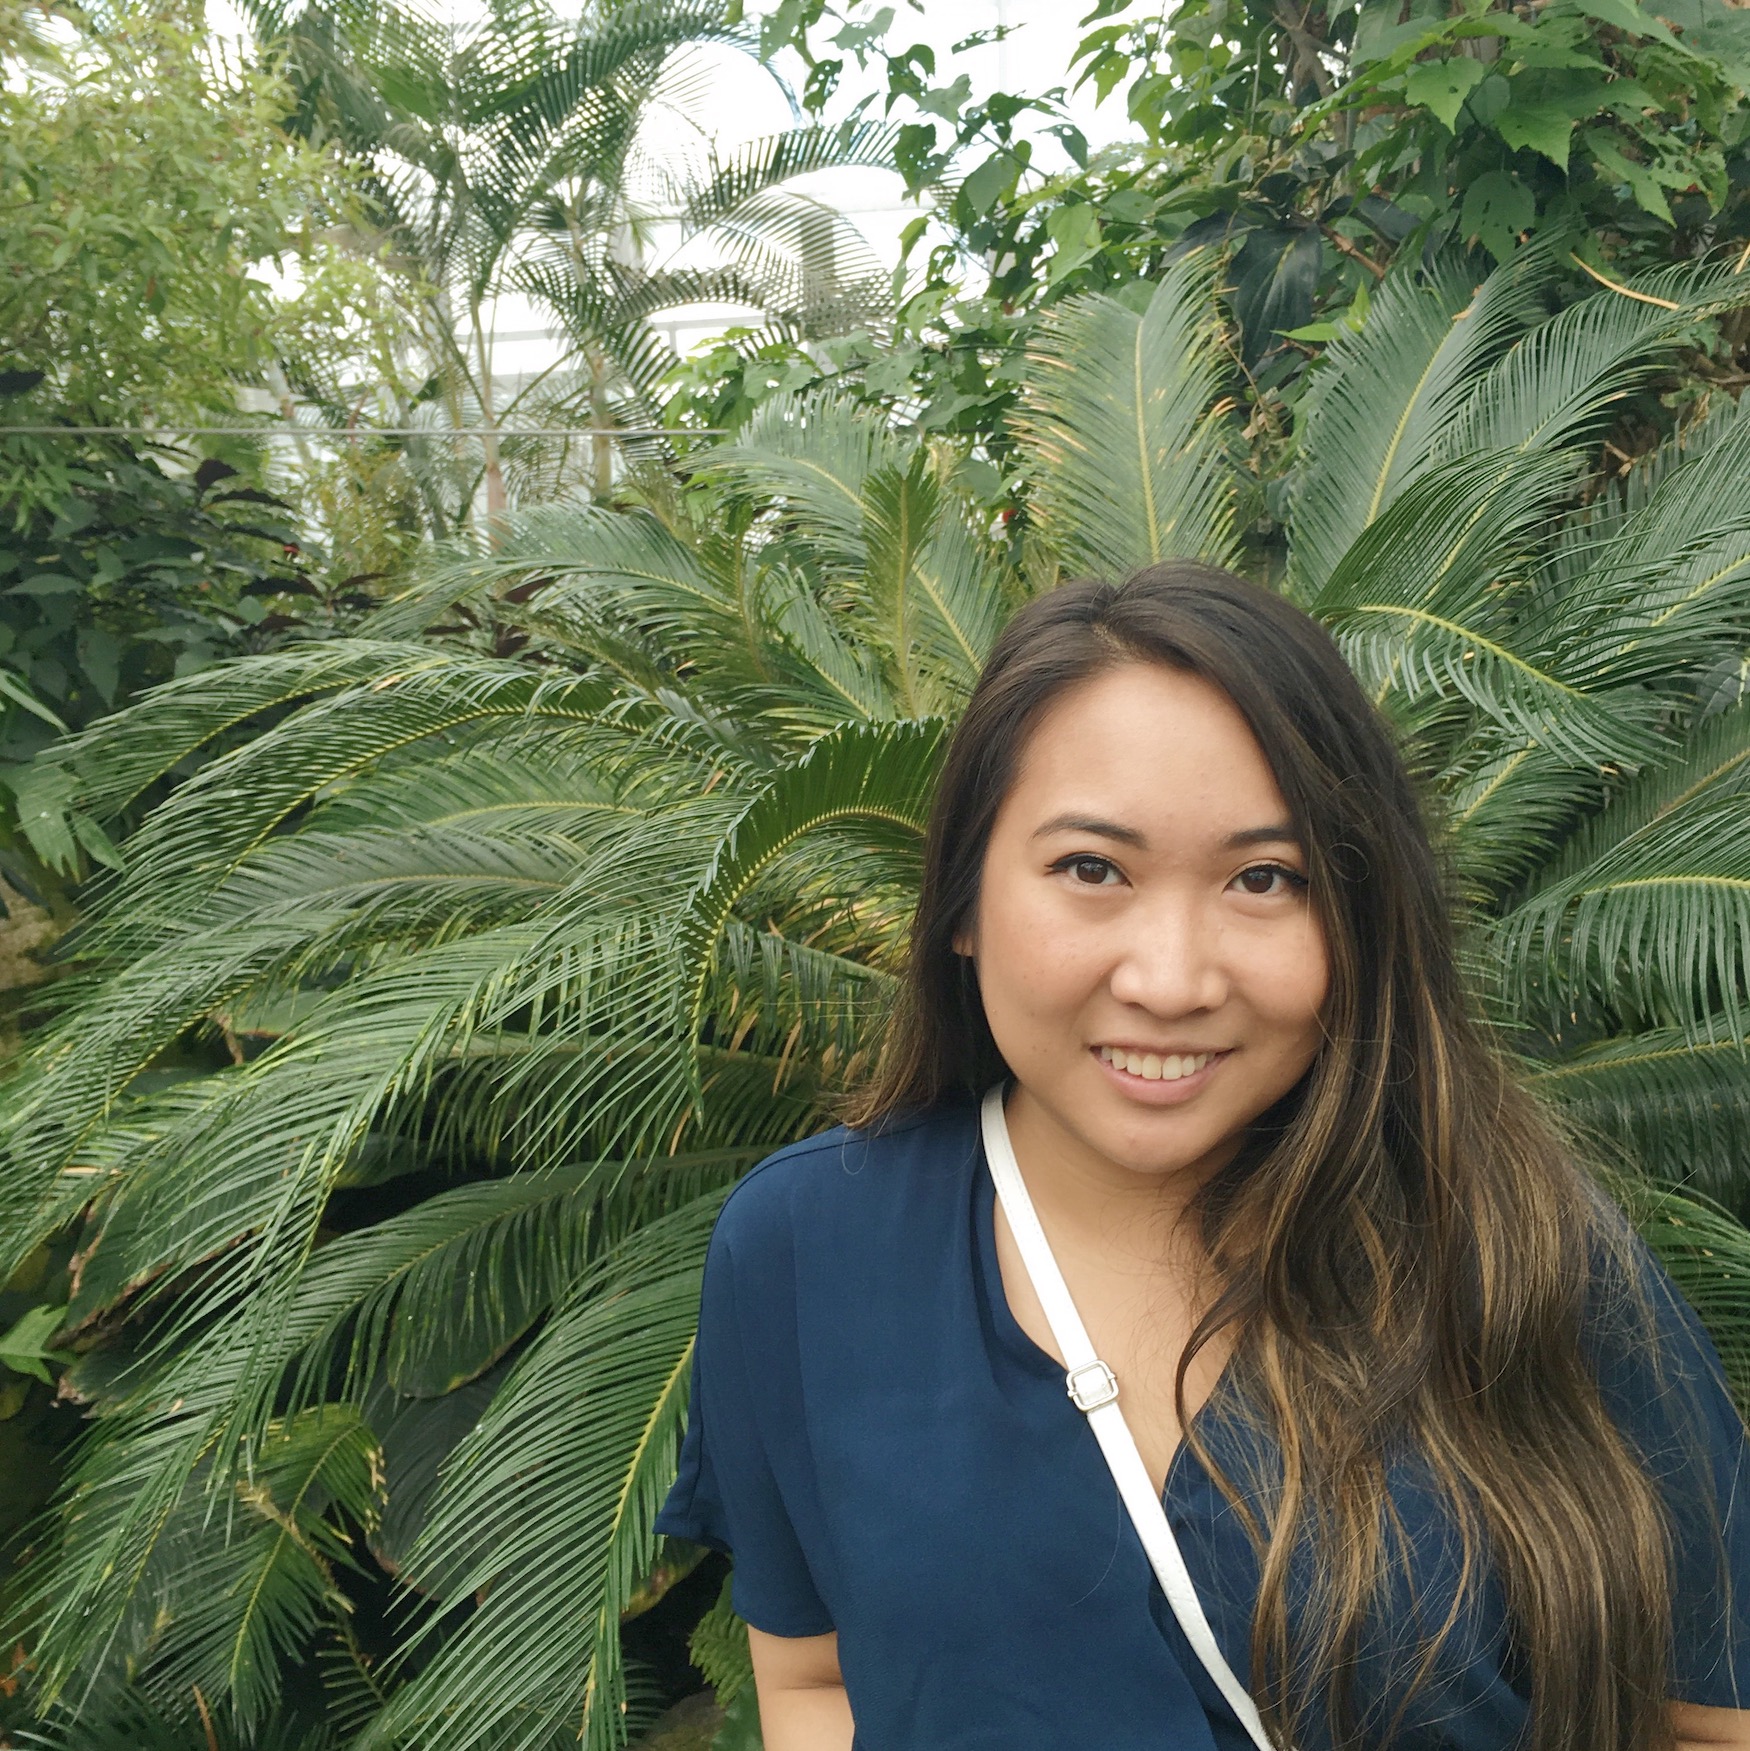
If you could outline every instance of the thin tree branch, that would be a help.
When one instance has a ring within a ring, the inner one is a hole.
[[[1386,277],[1387,269],[1367,255],[1361,248],[1329,224],[1322,224],[1320,229],[1339,251],[1367,268],[1379,281]]]

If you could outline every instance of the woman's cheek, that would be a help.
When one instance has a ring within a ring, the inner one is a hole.
[[[1256,1009],[1286,1036],[1292,1037],[1294,1054],[1309,1059],[1323,1038],[1320,1019],[1329,989],[1328,961],[1320,928],[1311,921],[1288,942],[1279,941],[1254,969],[1251,985]]]
[[[1089,995],[1087,943],[1063,915],[1063,907],[1035,901],[986,913],[981,922],[981,977],[987,1013],[995,1034],[1009,1036],[1010,1049],[1032,1058],[1042,1053],[1052,1057],[1060,1047],[1055,1035],[1076,1018]]]

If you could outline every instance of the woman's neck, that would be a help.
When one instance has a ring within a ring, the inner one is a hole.
[[[1176,1239],[1194,1254],[1202,1250],[1193,1239],[1195,1226],[1182,1221],[1196,1195],[1239,1146],[1237,1139],[1215,1159],[1206,1158],[1182,1168],[1155,1172],[1141,1171],[1110,1159],[1089,1145],[1020,1084],[1011,1087],[1004,1111],[1010,1140],[1033,1201],[1055,1242],[1079,1249],[1129,1253],[1158,1268],[1164,1244]]]

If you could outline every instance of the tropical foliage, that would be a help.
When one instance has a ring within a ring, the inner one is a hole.
[[[65,903],[64,881],[84,873],[88,859],[114,862],[108,836],[84,824],[79,840],[67,840],[60,812],[44,800],[55,791],[56,770],[32,765],[33,756],[66,730],[83,727],[156,683],[216,659],[333,629],[362,598],[320,589],[304,568],[289,507],[213,457],[184,473],[173,473],[123,438],[81,439],[69,432],[61,442],[61,494],[30,509],[0,554],[0,870],[0,878],[55,904]]]
[[[675,413],[723,423],[779,383],[832,377],[938,431],[999,443],[1033,325],[1057,299],[1152,278],[1182,250],[1219,241],[1228,246],[1227,299],[1241,363],[1264,404],[1291,402],[1308,382],[1307,362],[1345,326],[1359,324],[1389,265],[1465,240],[1503,261],[1532,238],[1565,236],[1573,255],[1564,295],[1750,238],[1750,17],[1724,0],[1687,0],[1645,9],[1634,0],[1555,0],[1529,8],[1368,0],[1306,5],[1190,0],[1173,8],[1106,0],[1088,10],[1070,78],[1129,119],[1131,134],[1094,153],[1056,93],[975,89],[969,76],[912,38],[915,20],[881,0],[786,0],[763,20],[769,46],[796,50],[810,67],[806,99],[825,114],[854,61],[897,121],[896,164],[934,210],[906,234],[922,261],[900,311],[897,345],[814,360],[774,359],[769,343],[725,347],[698,380],[684,382]]]
[[[8,220],[0,235],[0,343],[7,367],[0,383],[7,426],[237,424],[240,388],[265,383],[277,351],[299,325],[298,303],[270,282],[273,259],[299,250],[307,291],[319,296],[337,252],[304,233],[345,213],[352,187],[336,157],[283,132],[288,93],[269,71],[230,62],[207,37],[196,9],[178,0],[120,5],[81,29],[31,29],[47,15],[31,5],[10,5],[0,47],[0,195]],[[34,511],[63,499],[85,461],[53,430],[0,436],[0,518],[14,533]]]
[[[0,347],[0,695],[0,872],[10,924],[18,924],[17,889],[65,917],[71,897],[42,861],[33,837],[48,821],[27,796],[33,752],[155,683],[220,656],[265,647],[284,631],[317,632],[346,617],[346,574],[311,578],[325,569],[292,506],[262,485],[268,466],[241,402],[270,391],[283,353],[328,357],[376,331],[357,266],[329,233],[355,204],[355,183],[335,154],[284,132],[290,94],[269,69],[241,63],[206,36],[199,10],[175,0],[130,3],[54,18],[34,5],[9,6],[0,31]],[[295,255],[301,271],[295,289],[273,272]],[[102,838],[86,832],[86,855],[108,856]],[[71,847],[55,842],[51,857],[70,867]]]
[[[114,823],[163,775],[206,761],[143,820],[81,935],[64,1018],[9,1087],[0,1230],[14,1259],[71,1232],[66,1298],[33,1325],[89,1424],[17,1605],[38,1698],[92,1743],[150,1709],[171,1743],[225,1742],[442,1751],[623,1744],[652,1698],[622,1631],[691,1560],[650,1531],[678,1449],[702,1250],[723,1192],[761,1152],[820,1125],[862,1068],[904,947],[924,816],[942,742],[1005,615],[1059,577],[1181,554],[1233,560],[1259,505],[1237,421],[1214,263],[1187,256],[1150,289],[1066,300],[1037,331],[1012,439],[1035,485],[1023,518],[985,512],[960,454],[834,398],[771,401],[683,487],[652,473],[629,509],[561,503],[512,518],[492,548],[459,547],[358,635],[243,659],[166,685],[55,754],[70,822]],[[1750,294],[1730,261],[1669,268],[1551,313],[1552,252],[1531,248],[1483,279],[1456,256],[1392,271],[1361,330],[1332,344],[1297,415],[1283,587],[1325,621],[1402,733],[1448,843],[1479,998],[1534,1085],[1590,1135],[1750,1389],[1746,1155],[1750,722],[1743,654],[1750,603],[1750,419],[1722,400],[1626,474],[1601,467],[1619,408]],[[732,1681],[733,1628],[713,1613],[699,1660]]]
[[[711,81],[699,49],[753,47],[747,28],[726,22],[722,0],[615,0],[563,15],[543,0],[494,5],[465,26],[414,7],[251,0],[246,7],[264,43],[282,58],[295,88],[294,133],[338,144],[364,177],[373,201],[365,236],[396,270],[408,347],[365,382],[294,365],[298,387],[335,426],[431,424],[433,438],[410,447],[440,536],[467,516],[479,486],[489,515],[583,477],[606,493],[614,472],[609,438],[567,444],[514,437],[516,427],[648,427],[657,387],[676,355],[650,319],[665,308],[704,299],[750,304],[798,340],[864,322],[884,279],[854,225],[793,185],[819,170],[889,162],[889,133],[874,124],[800,127],[720,154],[708,145],[677,153],[674,138]],[[527,297],[556,324],[559,343],[539,370],[518,378],[494,363],[498,301]],[[445,426],[481,434],[477,442],[439,441]]]

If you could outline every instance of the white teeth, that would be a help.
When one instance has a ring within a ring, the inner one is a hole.
[[[1168,1054],[1164,1056],[1133,1053],[1103,1045],[1098,1052],[1105,1063],[1145,1080],[1178,1080],[1191,1075],[1205,1067],[1215,1054],[1207,1053],[1192,1055]]]

